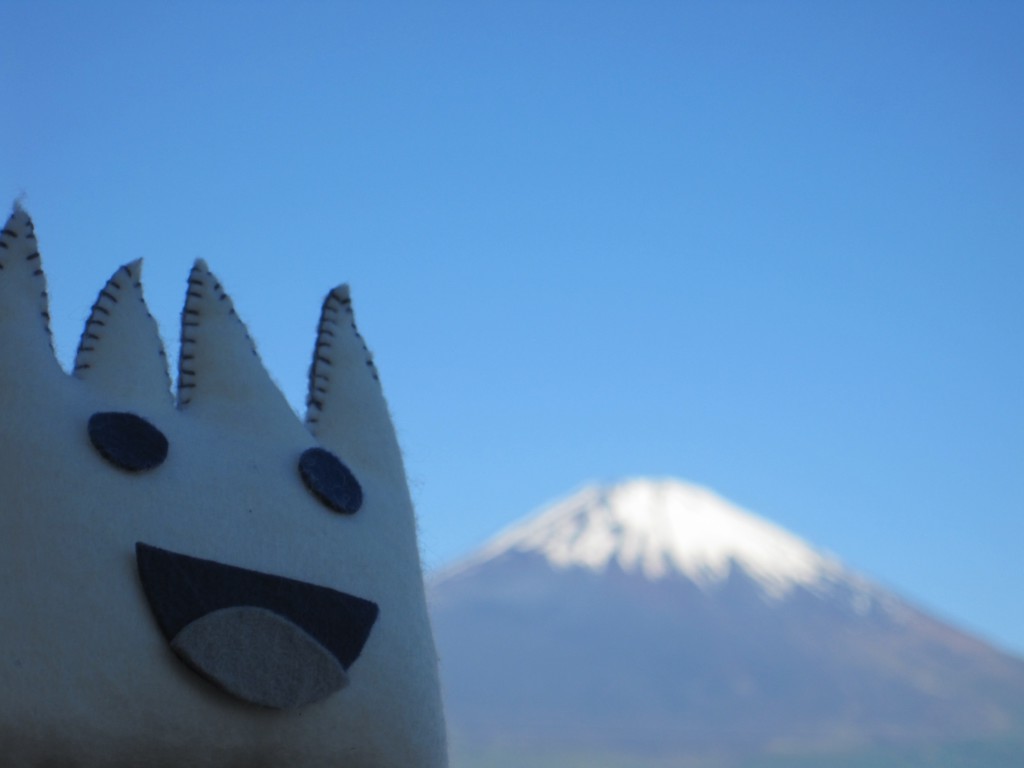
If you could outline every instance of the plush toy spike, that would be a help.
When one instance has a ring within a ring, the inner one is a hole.
[[[98,295],[85,326],[75,359],[74,376],[128,405],[159,408],[173,405],[165,352],[156,324],[146,305],[142,292],[141,279],[142,263],[141,258],[118,269]]]
[[[372,356],[356,327],[349,287],[342,285],[330,292],[323,303],[310,375],[306,420],[307,425],[316,437],[352,462],[365,466],[401,466],[401,457]],[[368,435],[375,437],[373,441],[365,440]]]
[[[0,346],[8,353],[16,350],[21,357],[17,364],[4,366],[0,371],[0,377],[22,378],[26,386],[35,385],[22,377],[24,370],[49,369],[52,374],[60,370],[54,354],[49,319],[47,289],[33,224],[27,213],[16,204],[0,235]]]
[[[291,425],[295,422],[294,413],[266,371],[244,325],[236,313],[231,300],[204,261],[199,258],[190,272],[181,325],[181,346],[179,362],[178,393],[179,408],[195,411],[201,410],[211,418],[230,421],[239,428],[266,429],[270,419]]]

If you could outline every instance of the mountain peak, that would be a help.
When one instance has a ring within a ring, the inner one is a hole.
[[[818,593],[834,582],[851,578],[837,560],[819,551],[783,529],[736,506],[707,489],[675,480],[634,479],[610,486],[589,485],[497,535],[472,558],[455,567],[457,571],[510,552],[528,552],[541,555],[556,569],[579,568],[602,571],[614,563],[626,573],[638,573],[653,581],[678,573],[704,587],[726,580],[735,566],[741,569],[770,597],[781,598],[798,586]]]

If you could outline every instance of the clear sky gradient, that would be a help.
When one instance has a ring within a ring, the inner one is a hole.
[[[407,457],[427,566],[443,565],[532,509],[587,482],[641,475],[675,476],[701,484],[781,524],[905,595],[1016,652],[1024,654],[1024,359],[1024,5],[1016,2],[365,2],[7,2],[2,3],[0,199],[23,196],[40,234],[59,354],[68,364],[96,291],[120,264],[143,256],[146,294],[175,360],[184,280],[195,257],[205,258],[231,294],[276,381],[300,410],[320,300],[335,283],[351,282],[361,329],[374,350]]]

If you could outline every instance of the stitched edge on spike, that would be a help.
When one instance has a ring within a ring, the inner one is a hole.
[[[177,400],[179,408],[186,406],[192,401],[198,378],[194,369],[195,353],[198,343],[195,333],[201,322],[201,315],[195,304],[206,299],[205,291],[210,287],[210,282],[218,300],[227,303],[229,315],[235,318],[240,324],[252,354],[259,359],[255,344],[244,325],[238,317],[232,302],[220,283],[202,260],[197,260],[189,275],[185,302],[182,313],[179,359],[178,364],[178,389]]]
[[[108,319],[115,310],[114,306],[123,298],[123,285],[130,285],[136,289],[138,301],[144,305],[147,317],[155,323],[151,314],[145,304],[141,291],[140,270],[137,261],[120,267],[104,286],[93,305],[78,346],[73,372],[75,376],[83,380],[88,378],[88,372],[92,367],[94,354],[103,337]],[[167,371],[166,355],[161,343],[156,350],[162,361],[165,375]]]
[[[194,301],[203,300],[206,284],[202,277],[200,265],[196,264],[190,271],[187,282],[188,286],[181,318],[180,350],[178,364],[177,392],[178,407],[186,406],[191,400],[191,393],[196,384],[196,375],[191,366],[195,358],[196,340],[192,335],[199,326],[199,312],[193,307],[189,307]]]
[[[16,218],[22,219],[20,223],[24,228],[24,239],[29,242],[30,251],[25,257],[25,261],[33,262],[31,279],[39,285],[39,302],[40,316],[42,320],[51,352],[55,351],[48,307],[49,300],[45,276],[41,264],[41,256],[37,246],[37,242],[32,219],[16,201],[14,210],[0,234],[0,247],[5,251],[11,250],[9,241],[19,239]],[[0,270],[7,269],[7,264],[0,262]]]
[[[333,363],[332,343],[336,336],[336,331],[341,325],[341,320],[345,320],[363,348],[366,364],[374,380],[379,382],[379,377],[372,355],[356,325],[348,285],[342,285],[329,293],[323,302],[314,351],[309,373],[306,422],[311,428],[317,424],[330,388],[331,382],[330,368]]]

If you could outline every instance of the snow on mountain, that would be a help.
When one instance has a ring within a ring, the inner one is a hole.
[[[770,597],[783,598],[796,586],[821,594],[842,581],[866,598],[873,590],[867,582],[844,568],[836,558],[818,551],[783,529],[736,506],[707,489],[674,480],[635,479],[611,486],[588,486],[530,518],[503,531],[470,558],[450,568],[445,577],[510,552],[538,553],[559,570],[576,567],[601,572],[613,563],[627,573],[639,573],[651,581],[680,573],[704,588],[728,579],[733,566],[742,569]]]

